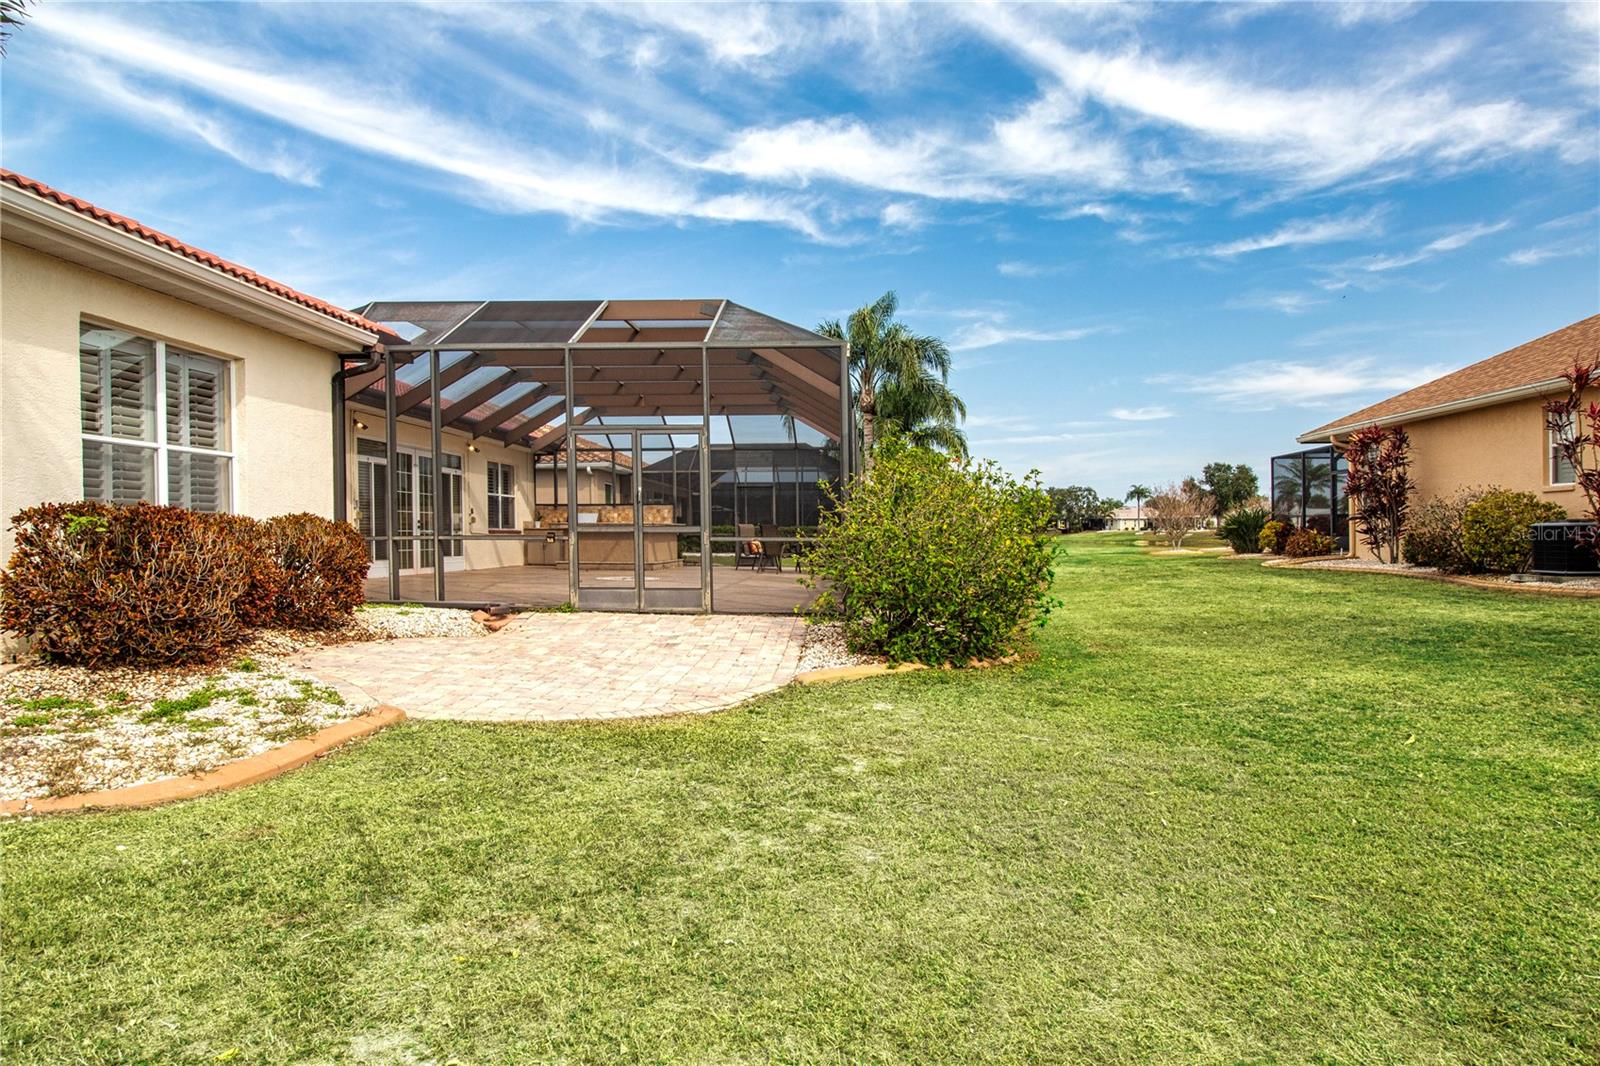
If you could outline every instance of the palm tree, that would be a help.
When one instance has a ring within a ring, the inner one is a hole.
[[[948,346],[937,337],[918,335],[894,319],[898,306],[897,295],[892,291],[851,313],[844,325],[835,319],[821,323],[816,332],[849,342],[851,386],[861,425],[864,472],[870,470],[879,421],[914,444],[937,448],[965,457],[968,443],[958,423],[966,417],[965,405],[948,387],[951,358]]]
[[[1132,500],[1136,502],[1136,527],[1142,527],[1142,503],[1153,495],[1153,491],[1148,487],[1141,484],[1132,485],[1124,497],[1125,501]]]

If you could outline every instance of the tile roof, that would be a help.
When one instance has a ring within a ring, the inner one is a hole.
[[[1578,359],[1588,362],[1600,358],[1600,315],[1595,315],[1335,420],[1301,435],[1299,441],[1326,440],[1332,431],[1395,419],[1447,404],[1457,403],[1509,390],[1532,386],[1556,379]]]
[[[354,313],[321,300],[146,226],[138,222],[57,190],[43,183],[0,167],[0,181],[62,206],[237,279],[249,283],[277,296],[311,309],[343,323],[378,333],[388,332],[382,326]]]

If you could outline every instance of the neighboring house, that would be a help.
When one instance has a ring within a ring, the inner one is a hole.
[[[125,218],[11,172],[0,170],[0,509],[7,518],[26,505],[90,497],[125,502],[146,500],[263,517],[302,510],[331,516],[334,478],[331,442],[332,380],[341,353],[359,353],[379,340],[379,325]],[[8,558],[13,541],[8,529],[0,546]]]
[[[1146,530],[1151,528],[1151,520],[1147,510],[1133,506],[1123,506],[1118,508],[1107,517],[1105,529],[1112,531]]]
[[[1596,315],[1350,414],[1299,436],[1300,443],[1338,447],[1355,431],[1371,425],[1403,425],[1411,441],[1412,475],[1419,500],[1448,495],[1462,488],[1494,485],[1505,489],[1530,492],[1578,517],[1584,499],[1575,489],[1573,471],[1560,457],[1543,417],[1542,403],[1567,389],[1561,376],[1577,359],[1588,363],[1600,357],[1600,315]],[[1301,468],[1325,473],[1329,486],[1317,495],[1324,505],[1342,496],[1342,458],[1324,448],[1301,454],[1320,459]],[[1274,459],[1274,510],[1278,512],[1280,497],[1291,498],[1297,485],[1279,484],[1278,462],[1295,460],[1295,455]],[[1336,515],[1335,526],[1342,525],[1346,516]]]

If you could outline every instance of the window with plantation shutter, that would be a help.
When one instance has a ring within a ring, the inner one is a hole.
[[[489,461],[487,465],[487,506],[488,528],[495,531],[516,530],[515,506],[515,470],[512,465]]]
[[[231,511],[232,456],[228,436],[228,367],[224,361],[137,336],[127,331],[83,322],[80,328],[80,413],[83,438],[83,484],[85,498],[124,504],[146,500],[208,511]]]

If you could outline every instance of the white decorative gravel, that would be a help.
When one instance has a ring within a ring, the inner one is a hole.
[[[357,609],[355,624],[368,633],[370,639],[388,639],[418,637],[481,637],[488,634],[484,627],[472,619],[472,612],[466,610],[406,605],[367,605]]]
[[[842,628],[838,623],[814,623],[806,625],[798,671],[803,672],[835,667],[862,665],[881,661],[874,657],[852,653],[846,646]]]
[[[484,638],[487,631],[464,610],[403,607],[361,607],[349,626],[322,633],[262,631],[211,667],[119,667],[98,669],[24,662],[0,675],[0,800],[26,799],[129,786],[209,770],[227,762],[263,752],[369,710],[374,702],[368,697],[346,697],[289,661],[294,653],[319,644],[419,636]]]

